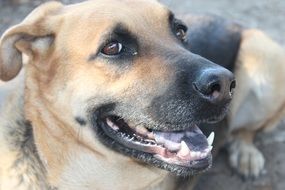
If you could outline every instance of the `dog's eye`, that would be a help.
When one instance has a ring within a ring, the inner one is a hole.
[[[185,27],[181,25],[182,26],[179,26],[177,27],[175,35],[176,35],[179,40],[184,41],[186,40],[186,34],[187,30],[186,27]]]
[[[112,41],[114,42],[111,42],[106,45],[102,48],[101,53],[106,54],[104,55],[112,56],[120,54],[122,52],[123,46],[122,44],[116,41]]]

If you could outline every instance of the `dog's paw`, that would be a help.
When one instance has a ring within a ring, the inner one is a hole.
[[[245,142],[239,140],[235,140],[230,144],[229,149],[229,158],[230,164],[243,178],[248,179],[255,179],[261,175],[263,171],[265,162],[264,156],[262,154],[253,144],[249,144]]]

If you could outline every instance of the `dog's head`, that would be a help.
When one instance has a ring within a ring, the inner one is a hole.
[[[31,60],[27,66],[26,93],[26,111],[27,117],[34,126],[35,140],[41,157],[48,160],[50,156],[50,137],[55,135],[59,139],[69,136],[94,151],[107,157],[111,152],[116,151],[139,160],[170,171],[180,175],[188,175],[208,168],[211,162],[212,136],[207,139],[196,125],[202,122],[215,122],[224,117],[232,96],[232,90],[235,84],[232,73],[225,69],[185,49],[184,44],[186,40],[187,27],[168,10],[157,2],[150,0],[123,1],[109,0],[97,0],[74,5],[66,6],[54,2],[41,6],[29,15],[23,22],[7,31],[2,37],[0,47],[0,79],[9,80],[15,77],[22,67],[22,58],[21,53],[27,54]],[[50,135],[42,134],[46,127]]]

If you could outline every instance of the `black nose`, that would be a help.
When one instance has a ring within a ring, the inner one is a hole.
[[[231,99],[233,94],[233,90],[236,86],[236,82],[232,73],[229,71],[223,68],[214,69],[210,68],[212,69],[207,69],[202,71],[200,75],[197,78],[195,82],[193,82],[193,87],[203,99],[207,99],[209,101],[213,103],[218,103],[225,100],[229,100]]]

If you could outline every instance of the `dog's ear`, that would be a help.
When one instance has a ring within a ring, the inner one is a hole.
[[[19,24],[7,30],[2,36],[0,40],[0,79],[4,81],[10,80],[17,76],[20,71],[22,67],[22,53],[32,57],[48,48],[51,44],[53,40],[56,24],[51,24],[54,22],[51,17],[59,11],[63,5],[57,2],[49,2],[38,7],[32,12]]]

